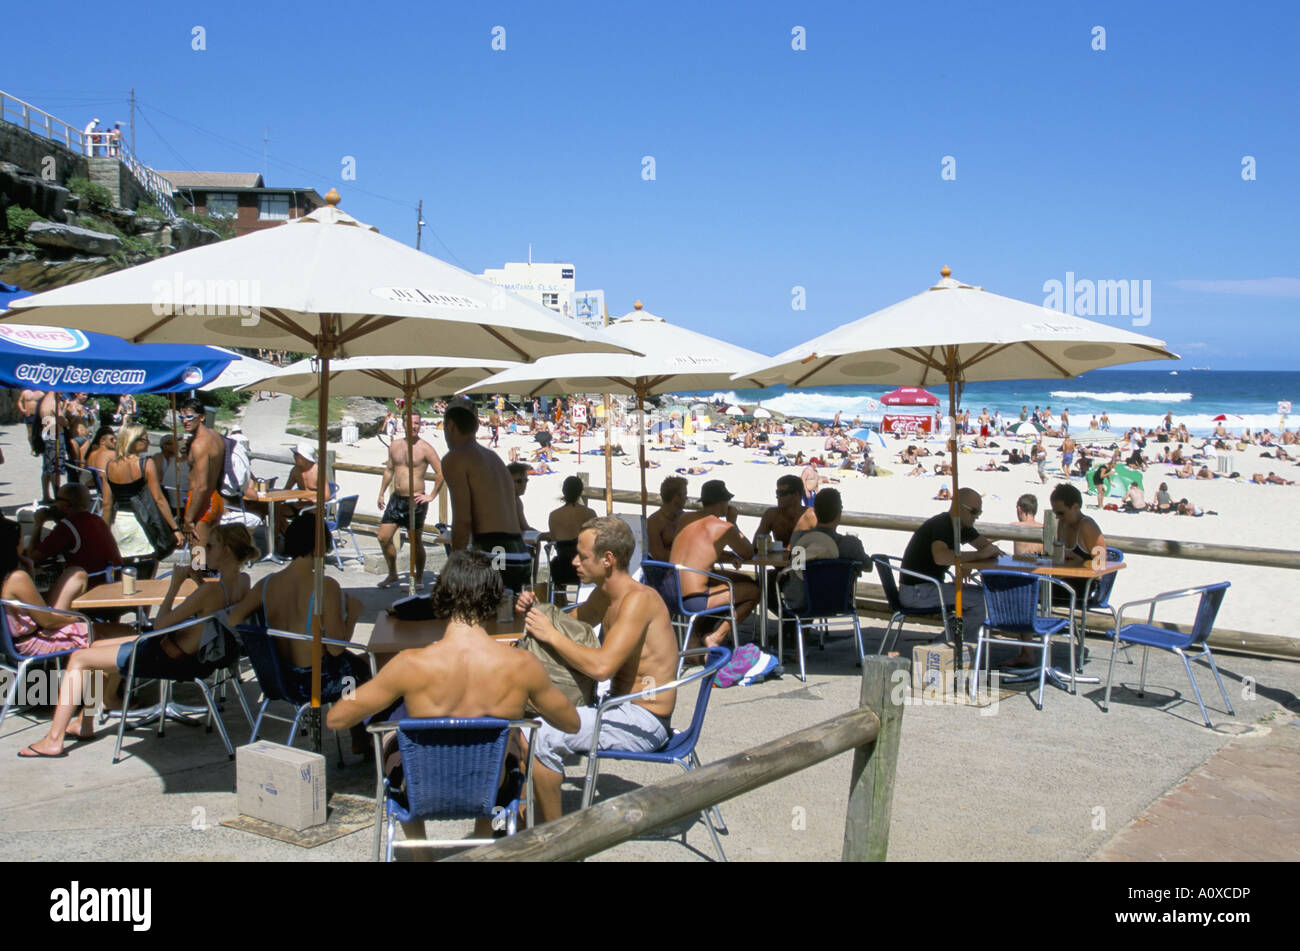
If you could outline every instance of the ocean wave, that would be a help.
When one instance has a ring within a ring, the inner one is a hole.
[[[1056,399],[1069,399],[1090,400],[1100,402],[1159,402],[1166,403],[1190,401],[1193,397],[1193,393],[1149,392],[1133,393],[1120,391],[1110,392],[1073,391],[1052,390],[1050,396]]]
[[[839,411],[845,419],[851,421],[854,416],[860,416],[866,419],[878,419],[882,413],[878,400],[865,395],[827,394],[814,391],[790,391],[762,399],[762,404],[765,408],[790,416],[829,421]],[[717,391],[707,395],[699,395],[698,398],[708,401],[720,400],[728,404],[742,403],[748,406],[757,402],[754,396],[739,397],[735,391]]]

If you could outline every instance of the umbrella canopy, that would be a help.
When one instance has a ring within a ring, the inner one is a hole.
[[[233,362],[243,359],[237,354],[217,348],[190,345],[140,346],[129,344],[117,337],[59,327],[0,324],[0,385],[23,388],[82,391],[98,394],[151,393],[177,393],[212,385]],[[32,296],[15,286],[0,283],[0,311],[6,310],[11,303]]]
[[[315,351],[331,357],[421,352],[500,361],[528,361],[556,353],[623,351],[575,322],[496,287],[478,277],[382,235],[337,208],[338,194],[331,191],[327,206],[278,226],[191,250],[21,300],[3,319],[107,332],[137,342],[178,342]]]
[[[212,349],[229,354],[232,361],[217,378],[198,388],[204,390],[209,390],[222,388],[243,389],[257,380],[278,372],[280,368],[264,361],[242,355],[226,348],[216,347]]]
[[[725,413],[726,415],[736,417],[745,415],[744,410],[738,405],[732,405],[726,409]]]
[[[1087,371],[1135,361],[1178,358],[1159,340],[992,293],[951,278],[946,267],[941,280],[926,291],[782,352],[746,374],[744,379],[797,386],[860,385],[874,383],[901,383],[918,387],[947,382],[1075,377]]]
[[[862,441],[867,444],[869,448],[887,449],[887,443],[884,437],[877,431],[867,428],[861,428],[850,433],[850,438],[856,439]]]
[[[752,416],[756,419],[768,419],[772,418],[771,412],[760,406],[755,409]]]
[[[859,385],[874,383],[901,384],[920,387],[943,381],[949,385],[949,416],[956,414],[961,386],[968,381],[1055,378],[1071,378],[1087,371],[1123,363],[1157,359],[1178,359],[1162,341],[988,292],[981,287],[954,280],[945,266],[940,281],[928,290],[796,346],[747,373],[745,379],[796,386]],[[958,619],[962,614],[957,433],[952,437],[952,512],[957,580],[955,606]],[[956,624],[957,668],[961,667],[961,623]]]
[[[881,398],[880,402],[886,405],[927,406],[940,406],[940,400],[925,390],[917,387],[901,387],[887,393]]]
[[[505,371],[461,392],[523,391],[526,395],[595,392],[629,393],[636,396],[641,413],[645,397],[656,394],[709,389],[730,383],[735,375],[745,379],[745,370],[767,359],[763,355],[673,324],[649,312],[637,300],[632,311],[605,327],[605,339],[644,354],[640,356],[609,355],[596,360],[580,356],[563,356],[541,359],[534,365]],[[641,436],[639,453],[643,516],[646,506],[644,442]],[[644,422],[638,428],[639,435],[644,433]]]
[[[1022,437],[1036,437],[1040,431],[1039,427],[1034,422],[1026,421],[1018,426],[1015,431],[1015,435]]]
[[[326,459],[329,360],[336,357],[420,351],[485,360],[531,360],[551,354],[625,352],[576,323],[392,239],[338,209],[339,193],[330,189],[324,207],[279,226],[199,248],[18,301],[23,321],[113,332],[136,342],[191,342],[315,351],[322,363],[323,382],[318,401],[318,459]],[[317,488],[315,578],[312,619],[313,659],[311,731],[315,748],[320,747],[321,631],[324,607],[325,477]],[[0,319],[15,319],[11,310]]]

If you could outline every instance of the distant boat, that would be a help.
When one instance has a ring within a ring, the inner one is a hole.
[[[1178,371],[1174,370],[1176,371],[1170,371],[1170,375],[1178,375]]]

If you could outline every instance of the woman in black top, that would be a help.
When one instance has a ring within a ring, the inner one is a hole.
[[[141,458],[149,449],[148,438],[142,425],[124,426],[119,434],[117,454],[105,467],[103,499],[103,518],[112,529],[122,555],[126,557],[148,555],[163,558],[185,542],[162,490],[160,477],[153,458]]]

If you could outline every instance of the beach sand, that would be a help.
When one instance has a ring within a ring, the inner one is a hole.
[[[1175,501],[1184,497],[1217,514],[1200,517],[1096,511],[1095,496],[1085,500],[1085,514],[1095,517],[1104,532],[1139,537],[1295,550],[1300,532],[1300,486],[1259,486],[1246,481],[1175,479],[1170,466],[1155,465],[1143,475],[1147,497],[1152,500],[1161,480],[1166,482]],[[1299,638],[1300,632],[1285,598],[1298,580],[1290,570],[1148,556],[1132,556],[1117,582],[1111,603],[1116,604],[1198,584],[1231,580],[1217,623],[1220,628]],[[723,444],[723,433],[706,431],[690,438],[687,450],[671,451],[652,440],[647,445],[647,461],[660,464],[646,472],[651,511],[657,508],[659,483],[677,468],[720,459],[709,474],[687,476],[690,497],[697,498],[704,481],[721,477],[738,500],[773,505],[776,478],[801,472],[801,467],[777,465],[772,456]],[[888,449],[875,452],[877,464],[891,470],[891,476],[869,477],[823,469],[842,493],[846,512],[927,516],[946,510],[947,504],[933,497],[951,478],[932,475],[908,477],[896,454],[909,443],[890,439]],[[1059,439],[1048,439],[1047,485],[1040,482],[1033,465],[1020,465],[1005,473],[974,471],[1005,449],[1025,443],[997,437],[998,449],[977,450],[965,436],[960,464],[961,483],[984,494],[984,514],[979,524],[1014,523],[1016,498],[1029,491],[1038,497],[1040,514],[1048,509],[1050,490],[1061,481]],[[565,475],[587,472],[593,485],[604,486],[604,457],[560,451],[552,465],[557,473],[531,477],[524,502],[531,527],[545,530],[548,513],[560,504],[560,485]],[[628,454],[613,460],[614,488],[631,491],[638,490],[635,433],[616,432],[614,440]],[[1244,474],[1273,471],[1286,478],[1300,478],[1300,466],[1259,457],[1259,446],[1233,453],[1232,468]],[[868,552],[901,555],[909,537],[903,532],[852,528],[862,539]],[[344,494],[359,493],[359,511],[376,514],[377,477],[339,472]],[[338,461],[382,465],[384,449],[376,438],[352,446],[336,446]],[[516,445],[525,459],[535,445],[526,431],[512,436],[503,430],[498,447],[503,460]],[[823,437],[786,437],[786,452],[823,455]],[[1189,623],[1195,610],[1192,601],[1176,603],[1156,616]],[[1107,446],[1121,442],[1123,433],[1085,433],[1075,439]],[[603,430],[582,439],[583,451],[603,445]],[[440,430],[424,434],[441,454],[446,448]],[[741,516],[740,527],[749,536],[756,529],[758,518]],[[933,451],[942,449],[942,441],[932,438],[926,445]],[[634,506],[615,504],[617,512],[635,512]],[[603,501],[592,501],[590,507],[603,514]],[[1076,476],[1073,483],[1083,491],[1085,482]],[[932,471],[934,457],[927,457],[927,470]]]

